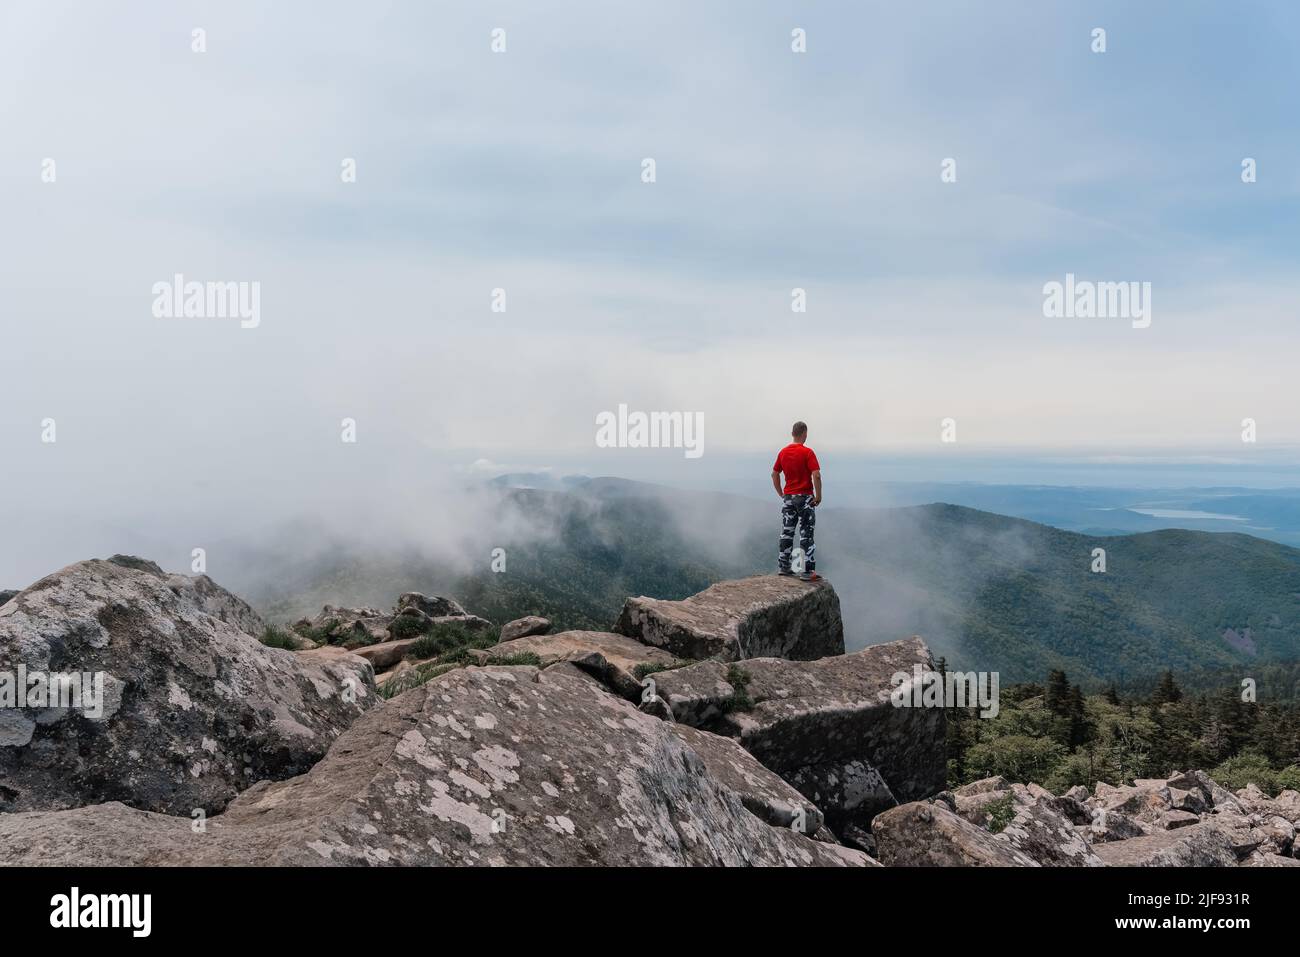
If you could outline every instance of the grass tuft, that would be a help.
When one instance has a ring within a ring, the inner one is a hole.
[[[299,641],[292,632],[278,626],[270,625],[264,631],[259,640],[264,646],[285,650],[296,651],[299,647]]]
[[[410,660],[418,660],[434,658],[475,648],[486,648],[496,644],[496,638],[489,632],[483,631],[475,632],[458,623],[435,623],[428,631],[415,640],[407,651],[406,658]]]
[[[402,672],[378,687],[379,696],[386,700],[424,684],[433,679],[449,672],[473,663],[466,648],[460,648]],[[541,660],[536,654],[528,652],[518,654],[489,658],[487,664],[499,666],[511,666],[530,665],[540,668]]]
[[[753,677],[734,663],[727,668],[726,680],[733,688],[733,693],[723,704],[723,709],[725,713],[738,712],[746,712],[753,709],[754,703],[748,692],[748,687]]]

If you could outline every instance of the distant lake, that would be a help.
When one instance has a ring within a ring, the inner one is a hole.
[[[1140,514],[1163,519],[1185,519],[1247,521],[1246,517],[1234,515],[1195,510],[1130,508],[1126,510]]]

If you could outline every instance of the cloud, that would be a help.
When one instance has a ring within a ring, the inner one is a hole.
[[[315,5],[312,14],[240,0],[219,5],[142,3],[118,11],[46,0],[6,4],[0,39],[0,207],[4,208],[0,422],[6,473],[0,517],[29,551],[8,566],[11,577],[125,537],[187,541],[213,528],[251,528],[297,507],[332,513],[368,502],[405,503],[459,487],[464,462],[542,462],[691,483],[726,455],[761,454],[794,416],[811,420],[818,443],[841,454],[934,448],[938,418],[958,418],[961,449],[1186,446],[1240,456],[1239,420],[1257,418],[1263,443],[1300,442],[1292,390],[1299,175],[1289,167],[1300,133],[1285,121],[1297,64],[1286,45],[1300,14],[1277,8],[1249,17],[1175,4],[1102,4],[1080,12],[1044,4],[746,5],[744,13],[701,4]],[[595,453],[594,415],[617,406],[703,412],[709,453],[689,474],[679,458]],[[1043,320],[1041,285],[1069,271],[1086,278],[1153,282],[1152,328]],[[151,285],[179,272],[199,280],[260,282],[261,326],[153,319]],[[1111,52],[1087,52],[1094,17],[1108,24]],[[1246,187],[1236,174],[1242,155],[1260,158],[1261,181]],[[792,26],[808,29],[809,53],[789,52]],[[508,53],[490,53],[489,30],[507,28]],[[58,420],[58,446],[39,442],[44,418]],[[790,312],[791,288],[807,289],[809,313]],[[342,419],[357,421],[359,443],[340,445]],[[939,163],[955,157],[959,181],[940,184]],[[657,159],[658,182],[640,183],[640,161]],[[207,53],[190,51],[193,27],[207,29]],[[57,182],[40,182],[42,159],[57,160]],[[343,159],[357,160],[357,183],[340,182]],[[506,313],[489,310],[495,288],[508,292]],[[91,520],[114,531],[86,535]]]
[[[553,470],[550,466],[520,465],[508,465],[497,463],[485,458],[478,458],[463,470],[474,475],[485,477],[495,477],[500,475],[513,473],[548,474]]]

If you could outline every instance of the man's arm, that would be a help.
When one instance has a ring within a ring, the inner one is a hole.
[[[814,505],[819,506],[822,501],[822,480],[820,470],[815,470],[811,474],[814,490]]]
[[[771,474],[772,483],[775,490],[778,495],[783,497],[780,480],[780,472],[774,469]]]

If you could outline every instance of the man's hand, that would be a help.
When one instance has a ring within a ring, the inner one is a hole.
[[[818,507],[822,503],[822,499],[820,495],[819,495],[814,498],[813,504],[814,507]]]
[[[780,480],[780,472],[774,470],[771,475],[772,484],[779,498],[784,498],[781,487]]]

